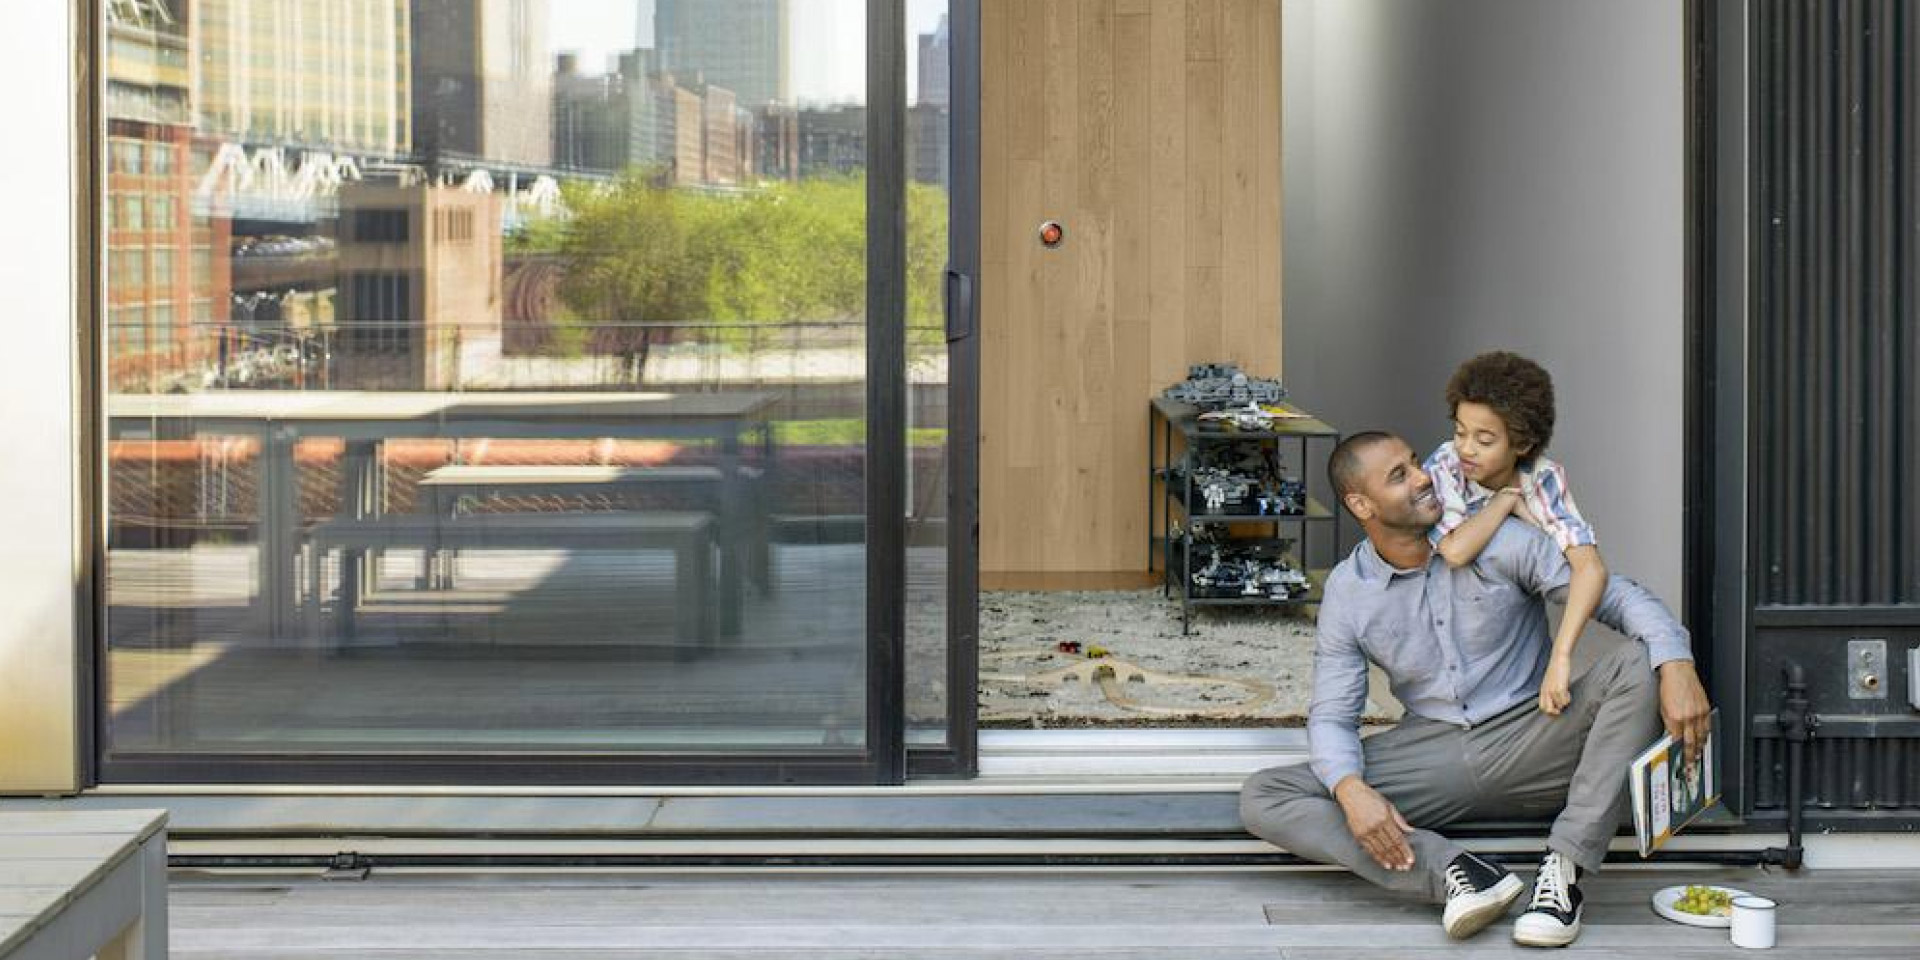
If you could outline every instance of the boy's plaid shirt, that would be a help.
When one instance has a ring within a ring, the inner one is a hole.
[[[1524,503],[1539,527],[1550,536],[1562,552],[1575,546],[1598,545],[1593,530],[1580,513],[1568,486],[1564,467],[1543,455],[1518,471],[1518,485]],[[1427,460],[1424,467],[1432,481],[1444,514],[1429,534],[1435,544],[1484,507],[1496,493],[1467,478],[1452,441],[1444,442]]]

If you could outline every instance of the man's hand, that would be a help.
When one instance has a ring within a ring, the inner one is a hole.
[[[1709,730],[1709,717],[1711,706],[1691,660],[1674,660],[1659,666],[1659,693],[1662,716],[1667,734],[1684,739],[1688,764],[1697,762]]]
[[[1414,854],[1406,837],[1413,829],[1392,804],[1357,776],[1349,776],[1336,785],[1334,795],[1345,813],[1350,831],[1363,848],[1384,868],[1397,871],[1410,870],[1414,864]]]
[[[1570,654],[1561,654],[1556,652],[1550,658],[1549,665],[1542,681],[1538,702],[1541,710],[1551,716],[1558,716],[1571,703],[1570,688],[1572,668]]]

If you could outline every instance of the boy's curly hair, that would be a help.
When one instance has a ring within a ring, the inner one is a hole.
[[[1478,355],[1461,364],[1448,382],[1445,397],[1450,417],[1461,402],[1475,402],[1491,408],[1505,423],[1515,447],[1528,450],[1520,462],[1529,463],[1543,452],[1551,439],[1555,422],[1555,403],[1552,379],[1545,369],[1533,361],[1507,351],[1495,351]]]

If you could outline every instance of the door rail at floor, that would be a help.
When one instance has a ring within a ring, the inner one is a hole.
[[[950,844],[999,844],[1001,849],[1028,850],[1039,844],[1141,845],[1150,843],[1201,844],[1211,851],[1236,842],[1242,851],[1266,850],[1240,823],[1237,791],[1229,789],[1178,793],[1014,793],[766,797],[228,796],[89,795],[67,800],[0,801],[0,809],[113,809],[160,806],[170,809],[173,836],[181,843],[221,844],[220,850],[235,853],[288,844],[317,855],[372,842],[410,852],[612,853],[727,849],[757,856],[802,852],[815,848],[862,850],[894,843],[928,851]],[[1450,833],[1535,844],[1548,833],[1544,823],[1460,825]],[[1737,821],[1690,827],[1687,842],[1741,846],[1757,836]]]
[[[679,872],[691,869],[950,870],[960,869],[1059,868],[1287,868],[1338,869],[1271,848],[1258,853],[1047,853],[1028,851],[987,854],[944,854],[919,851],[896,854],[753,854],[730,856],[717,854],[457,855],[339,853],[299,855],[214,855],[186,853],[169,855],[172,870],[227,871],[352,871],[368,875],[375,870],[497,871],[659,869]],[[1731,849],[1665,849],[1644,861],[1632,850],[1612,850],[1606,855],[1606,863],[1657,868],[1676,865],[1763,866],[1774,864],[1772,849],[1750,846]],[[1519,866],[1536,865],[1545,854],[1544,845],[1493,851],[1471,840],[1464,845],[1493,861]]]
[[[677,867],[724,868],[875,868],[926,869],[995,866],[1098,866],[1320,867],[1251,837],[1225,838],[939,838],[627,839],[396,838],[363,836],[286,838],[177,838],[169,842],[172,866],[183,869],[278,871],[344,869],[636,869]],[[1762,862],[1773,835],[1703,835],[1678,837],[1649,861],[1639,858],[1630,836],[1616,839],[1608,862],[1657,866],[1672,863],[1752,864]],[[1514,863],[1537,862],[1544,853],[1545,832],[1537,828],[1524,836],[1457,835],[1462,844],[1492,859]]]

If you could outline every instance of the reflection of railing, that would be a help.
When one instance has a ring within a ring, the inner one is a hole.
[[[166,330],[112,323],[107,330],[112,384],[118,390],[181,392],[226,389],[541,390],[631,389],[642,386],[710,389],[723,387],[858,384],[866,378],[864,320],[764,323],[510,323],[499,325],[358,322],[287,324],[198,324]],[[918,385],[946,383],[945,351],[939,326],[909,326],[909,378]]]
[[[262,504],[259,483],[262,451],[256,437],[201,434],[190,439],[114,441],[108,448],[108,517],[114,547],[185,546],[200,542],[246,542],[256,537]],[[713,463],[710,449],[657,440],[556,439],[494,439],[481,444],[421,438],[387,440],[380,454],[378,500],[388,512],[409,513],[419,508],[419,481],[434,469],[455,463],[471,465],[699,466]],[[863,512],[864,446],[857,438],[840,444],[803,436],[782,441],[776,483],[762,492],[772,513],[799,516],[857,515]],[[304,526],[338,514],[341,510],[346,450],[337,437],[302,440],[293,450],[295,510]],[[917,443],[911,450],[912,489],[924,492],[915,502],[916,516],[941,516],[944,505],[938,498],[944,447]],[[608,509],[621,505],[601,498],[536,494],[495,498],[488,509],[536,512]],[[648,500],[651,507],[674,510],[691,505],[667,493]],[[776,436],[789,432],[776,422]]]
[[[776,513],[853,516],[863,510],[866,350],[865,322],[849,320],[797,323],[580,324],[553,343],[531,337],[507,350],[514,329],[381,323],[328,324],[315,327],[203,324],[172,340],[172,351],[139,356],[123,353],[115,373],[115,392],[157,392],[406,390],[525,391],[654,390],[700,392],[752,389],[776,397],[769,411],[784,465],[772,495]],[[208,537],[246,539],[259,516],[259,442],[252,437],[195,433],[113,443],[109,453],[109,511],[118,545],[198,542]],[[940,329],[915,327],[910,374],[913,489],[937,500],[946,415],[946,371]],[[487,462],[518,464],[608,464],[703,463],[707,452],[649,440],[520,439],[488,442]],[[383,447],[381,496],[392,510],[411,510],[419,477],[439,465],[475,461],[473,443],[457,454],[450,440],[394,440]],[[340,508],[343,449],[338,441],[310,438],[295,448],[297,513],[309,519],[334,515]],[[579,509],[580,502],[513,502],[515,510]],[[108,329],[109,347],[129,343],[129,329]]]

